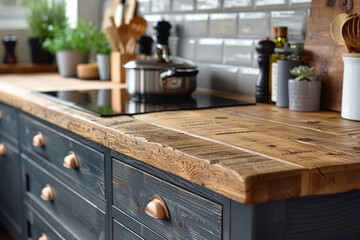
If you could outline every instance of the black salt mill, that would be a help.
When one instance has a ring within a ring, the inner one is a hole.
[[[165,50],[167,55],[170,55],[169,47],[169,43],[170,31],[171,27],[172,27],[170,23],[164,20],[162,20],[157,23],[155,27],[154,27],[157,33],[156,32],[157,40],[157,45],[158,56],[159,54],[161,55],[165,47]]]
[[[269,103],[270,101],[269,79],[270,61],[270,57],[272,53],[273,53],[275,48],[275,44],[274,42],[269,40],[269,38],[265,38],[265,39],[261,41],[256,45],[256,49],[258,57],[258,62],[260,70],[258,78],[256,85],[256,102],[265,103]]]
[[[17,40],[15,36],[12,35],[8,35],[3,38],[3,43],[5,47],[5,56],[3,62],[4,63],[13,64],[17,63],[17,61],[15,53],[15,46],[17,42]]]

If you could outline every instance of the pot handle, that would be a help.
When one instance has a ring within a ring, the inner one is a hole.
[[[170,77],[192,77],[197,75],[199,71],[196,69],[178,69],[172,68],[168,70],[161,73],[160,76],[160,85],[162,85],[162,80],[163,80]]]

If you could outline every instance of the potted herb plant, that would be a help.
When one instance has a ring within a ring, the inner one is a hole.
[[[98,32],[93,35],[91,40],[96,51],[96,59],[98,67],[99,74],[100,80],[110,80],[110,56],[111,50],[109,46],[107,38],[104,32]]]
[[[52,38],[55,34],[49,30],[49,26],[53,25],[55,23],[62,27],[65,27],[67,19],[66,16],[66,4],[65,0],[31,0],[28,4],[28,8],[27,21],[29,26],[30,36],[28,41],[30,46],[31,56],[33,63],[48,64],[52,64],[54,61],[54,55],[47,51],[42,48],[43,41],[47,38]]]
[[[316,79],[314,75],[316,71],[313,67],[309,67],[304,65],[299,66],[294,68],[290,70],[290,73],[297,77],[289,80],[289,106],[290,110],[297,111],[320,111],[321,86],[321,82]]]
[[[71,28],[68,24],[64,29],[61,25],[55,24],[49,27],[51,32],[55,33],[54,34],[53,38],[48,38],[43,42],[43,47],[52,53],[56,55],[57,62],[60,75],[67,77],[72,77],[76,76],[76,68],[77,64],[82,63],[88,63],[89,53],[92,47],[92,43],[91,39],[93,35],[97,32],[97,27],[91,23],[86,23],[83,19],[79,18],[78,20],[78,24],[76,28]]]

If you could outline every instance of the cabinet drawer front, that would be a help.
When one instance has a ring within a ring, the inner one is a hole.
[[[17,141],[18,136],[17,119],[17,111],[14,109],[8,106],[1,103],[0,104],[0,134],[2,134],[9,138],[10,138],[15,141]]]
[[[113,239],[116,240],[145,240],[139,236],[131,231],[123,225],[117,221],[115,220],[113,220]]]
[[[78,183],[90,192],[97,195],[105,200],[104,160],[104,154],[98,151],[78,142],[75,140],[40,123],[22,114],[20,118],[21,138],[22,139],[21,146],[28,152],[37,155],[39,155],[47,160],[54,165],[64,174],[68,177],[68,184],[70,185],[75,181]],[[79,168],[71,169],[63,167],[64,160],[68,155],[69,152],[74,152],[76,159]],[[37,147],[33,146],[33,137],[40,132],[42,134],[44,141],[44,147]]]
[[[32,206],[27,205],[26,215],[27,215],[26,219],[27,223],[27,237],[28,239],[37,240],[44,234],[46,235],[47,239],[48,240],[65,240],[65,238],[57,231],[35,210],[31,207]]]
[[[105,232],[105,214],[95,206],[72,190],[59,182],[41,167],[24,155],[21,155],[25,164],[26,180],[26,199],[48,214],[70,232],[78,239],[84,239],[89,240],[93,239],[100,240],[105,240],[106,235]],[[41,196],[44,193],[44,187],[50,187],[53,200],[49,200],[45,201]]]
[[[130,166],[119,161],[113,158],[113,204],[119,209],[168,239],[200,239],[209,240],[222,238],[222,206],[173,185]],[[151,197],[156,195],[161,197],[166,204],[169,211],[170,219],[156,219],[149,216],[144,212],[147,206]]]
[[[5,217],[7,222],[12,226],[16,228],[17,232],[21,232],[22,221],[23,217],[22,212],[22,186],[23,184],[21,180],[20,158],[18,154],[17,149],[8,142],[0,135],[0,142],[2,149],[5,149],[5,153],[0,156],[0,210]]]

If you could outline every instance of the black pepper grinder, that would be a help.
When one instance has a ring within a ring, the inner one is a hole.
[[[3,43],[5,47],[5,55],[3,63],[13,64],[17,63],[17,61],[15,53],[15,46],[17,42],[17,40],[15,36],[11,35],[8,35],[3,38]]]
[[[168,56],[170,55],[169,46],[168,41],[169,43],[170,31],[171,27],[172,27],[170,23],[164,20],[160,21],[159,21],[155,27],[154,27],[157,32],[156,34],[157,38],[157,53],[160,59],[162,59],[164,54]]]
[[[258,62],[260,70],[260,71],[256,85],[256,102],[265,103],[269,103],[270,101],[269,80],[270,58],[271,54],[274,52],[275,46],[275,44],[272,40],[271,42],[267,36],[265,39],[261,41],[256,45],[256,49],[258,56]]]
[[[142,36],[138,41],[140,55],[140,59],[144,59],[150,56],[151,56],[152,52],[152,48],[153,40],[151,37],[147,36]]]

